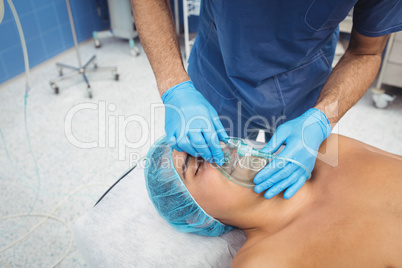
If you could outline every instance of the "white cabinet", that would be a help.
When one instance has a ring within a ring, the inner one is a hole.
[[[383,78],[382,83],[402,88],[402,32],[397,32],[399,33],[394,34],[394,38],[389,42],[388,46],[390,46],[389,58],[388,58],[386,63],[384,60],[382,69],[384,69],[384,74]]]
[[[402,32],[399,32],[391,34],[386,50],[381,68],[377,80],[376,87],[372,89],[373,93],[373,98],[375,105],[379,108],[385,108],[389,102],[394,100],[395,97],[390,96],[386,94],[382,88],[382,84],[385,84],[397,87],[402,88]]]

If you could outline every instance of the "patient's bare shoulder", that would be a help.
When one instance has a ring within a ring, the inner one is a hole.
[[[240,250],[236,255],[232,263],[231,268],[250,268],[271,267],[284,267],[277,258],[273,257],[271,252],[264,250],[257,246],[253,246],[245,250]]]
[[[258,258],[260,256],[254,256],[256,255],[252,253],[250,254],[246,254],[239,251],[235,256],[231,265],[231,268],[239,268],[248,267],[252,268],[256,267],[261,267],[261,265],[260,261],[255,258]]]
[[[290,267],[288,261],[291,256],[288,254],[284,255],[285,247],[280,243],[273,243],[271,239],[260,239],[260,241],[256,243],[246,241],[246,243],[236,255],[232,263],[231,268],[249,268],[272,267]]]
[[[387,152],[354,139],[340,135],[335,134],[331,134],[329,138],[323,142],[318,152],[316,165],[317,169],[329,170],[331,168],[337,168],[337,171],[343,171],[348,173],[352,170],[364,171],[367,170],[367,166],[374,168],[378,168],[374,174],[378,173],[382,170],[387,172],[390,171],[395,174],[402,174],[402,156],[395,155]],[[366,168],[360,168],[363,164]],[[393,176],[393,173],[388,175]]]
[[[391,157],[389,158],[400,160],[402,161],[402,156],[390,153],[375,147],[362,142],[351,139],[348,139],[354,141],[355,144],[359,144],[360,147],[364,148],[364,150],[381,155],[382,156]],[[346,138],[345,136],[344,138]]]
[[[345,155],[351,152],[356,153],[374,153],[379,155],[388,157],[399,160],[402,160],[402,156],[390,153],[360,141],[341,135],[335,134],[331,134],[329,138],[325,140],[319,150],[320,154],[327,154],[332,155],[336,153]]]
[[[402,157],[384,151],[356,140],[340,135],[331,135],[320,148],[313,175],[316,180],[323,182],[322,186],[326,186],[331,193],[355,196],[356,190],[366,198],[375,191],[378,198],[379,192],[384,192],[384,196],[394,197],[402,201],[400,193],[402,189]],[[346,193],[347,190],[352,190],[355,194]]]

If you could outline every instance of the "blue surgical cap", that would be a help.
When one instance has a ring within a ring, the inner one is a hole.
[[[175,170],[172,159],[172,149],[167,143],[165,135],[153,144],[147,155],[145,170],[145,177],[148,194],[154,206],[161,217],[165,219],[168,223],[180,232],[189,233],[193,233],[206,236],[219,236],[233,229],[233,227],[225,225],[220,222],[209,215],[199,206],[185,186],[179,175]]]

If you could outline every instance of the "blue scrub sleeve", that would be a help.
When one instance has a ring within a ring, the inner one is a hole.
[[[376,37],[385,35],[402,30],[402,0],[359,0],[355,5],[354,9],[353,18],[353,23],[354,27],[360,34],[371,37]]]

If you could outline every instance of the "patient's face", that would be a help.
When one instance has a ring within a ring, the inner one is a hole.
[[[242,200],[254,190],[234,184],[223,175],[211,164],[201,158],[195,158],[185,152],[179,152],[173,149],[173,163],[177,172],[180,176],[185,185],[193,197],[197,202],[207,213],[216,218],[220,219],[225,216],[224,213],[230,213],[231,210],[236,209],[236,206],[241,205]]]

